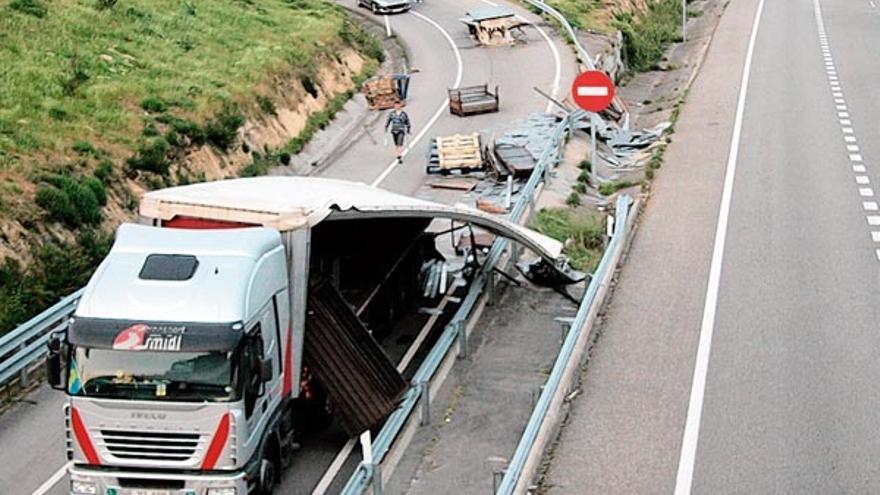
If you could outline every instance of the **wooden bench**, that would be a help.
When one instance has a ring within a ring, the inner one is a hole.
[[[494,112],[499,112],[499,95],[498,86],[495,87],[495,91],[493,94],[489,89],[488,84],[471,86],[448,90],[450,113],[463,117],[471,115]]]

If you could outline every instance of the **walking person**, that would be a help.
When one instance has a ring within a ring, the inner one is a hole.
[[[385,131],[390,131],[392,135],[396,149],[398,163],[402,163],[402,158],[405,136],[411,133],[411,128],[410,120],[406,112],[402,108],[403,106],[401,102],[395,102],[393,111],[388,114],[385,125]]]

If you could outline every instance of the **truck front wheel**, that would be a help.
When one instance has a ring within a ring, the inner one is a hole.
[[[272,449],[266,449],[261,460],[258,488],[256,493],[259,495],[271,495],[277,482],[278,465],[276,456],[272,454]]]

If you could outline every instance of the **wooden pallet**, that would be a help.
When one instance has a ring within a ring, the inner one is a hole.
[[[390,76],[385,76],[381,77],[375,77],[364,82],[362,86],[362,90],[367,100],[369,109],[373,110],[377,110],[392,108],[394,104],[400,101],[394,81]]]
[[[461,168],[480,168],[483,162],[479,136],[478,132],[467,135],[457,134],[453,136],[443,137],[437,138],[437,144],[438,164],[440,168],[448,169]]]

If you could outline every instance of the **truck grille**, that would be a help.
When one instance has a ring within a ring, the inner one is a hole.
[[[101,430],[101,435],[104,446],[111,455],[121,459],[171,461],[179,462],[189,460],[194,455],[199,444],[200,434],[196,433],[189,434],[185,433],[153,432],[110,430]]]

